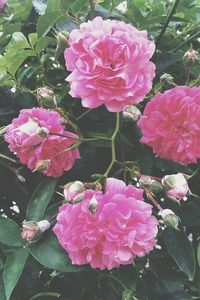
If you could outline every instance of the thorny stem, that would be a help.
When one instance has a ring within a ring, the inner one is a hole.
[[[43,293],[39,293],[31,297],[30,300],[34,300],[42,297],[56,297],[57,298],[61,296],[61,294],[54,292],[41,292]]]
[[[186,86],[189,82],[190,73],[190,69],[186,64],[185,69],[185,84]]]
[[[175,0],[174,3],[171,8],[169,13],[167,17],[160,33],[157,39],[156,44],[156,48],[158,48],[161,41],[171,19],[175,12],[178,5],[180,1],[181,0]]]
[[[147,191],[146,190],[146,194],[148,198],[159,211],[162,211],[163,209],[154,198],[151,192]]]
[[[112,136],[111,139],[111,147],[112,159],[105,173],[104,174],[105,177],[107,177],[111,170],[113,166],[116,161],[116,155],[115,142],[117,135],[119,131],[120,123],[120,113],[117,113],[116,116],[116,124],[115,131],[114,131]]]
[[[175,49],[169,50],[173,52],[174,52],[178,50],[185,44],[196,38],[200,36],[200,32],[198,30],[198,32],[191,36],[186,40],[185,40],[174,48]]]
[[[78,121],[87,114],[91,111],[93,110],[91,109],[89,109],[83,113],[78,117],[77,116],[76,121]]]

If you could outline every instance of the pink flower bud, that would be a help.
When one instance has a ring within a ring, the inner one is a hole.
[[[151,178],[152,177],[144,175],[139,179],[139,183],[140,187],[144,189],[144,190],[148,190],[154,193],[158,193],[162,191],[163,190],[162,186],[160,182]]]
[[[37,97],[39,105],[44,108],[49,109],[53,109],[57,107],[57,104],[55,95],[52,89],[51,90],[48,86],[44,86],[37,89]]]
[[[191,49],[187,50],[183,57],[183,60],[186,65],[191,66],[193,65],[198,58],[197,55],[197,51],[194,50],[194,49]]]
[[[185,178],[182,173],[177,173],[179,174],[170,175],[166,175],[162,180],[162,184],[165,190],[167,196],[171,199],[175,201],[178,201],[182,199],[188,194],[189,190],[188,184],[186,179]]]
[[[85,188],[83,183],[79,181],[74,181],[76,182],[72,182],[65,185],[64,191],[64,195],[67,201],[74,203],[78,203],[83,199],[84,195]]]
[[[41,234],[42,233],[47,230],[50,226],[50,225],[49,221],[45,220],[43,220],[39,222],[31,221],[24,221],[22,225],[23,228],[22,231],[21,235],[24,240],[25,238],[28,242],[29,241],[37,240],[37,239]]]
[[[96,195],[94,195],[89,202],[88,206],[88,210],[93,214],[95,214],[98,208],[98,202],[95,196]]]
[[[127,121],[131,121],[135,122],[140,118],[141,114],[140,110],[134,105],[130,105],[126,106],[123,110],[122,114],[125,120]]]

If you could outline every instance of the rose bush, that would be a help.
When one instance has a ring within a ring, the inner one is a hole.
[[[199,172],[200,144],[200,109],[199,18],[200,10],[198,1],[174,0],[149,0],[105,1],[81,0],[70,1],[34,0],[0,1],[0,173],[0,300],[32,300],[36,299],[89,300],[187,300],[200,299],[200,246],[199,242],[200,228],[200,201]]]

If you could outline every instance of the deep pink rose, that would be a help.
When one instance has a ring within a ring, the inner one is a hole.
[[[152,88],[152,81],[155,75],[155,66],[150,60],[155,50],[155,46],[153,42],[147,39],[147,31],[140,31],[131,25],[118,20],[104,20],[100,17],[97,17],[93,20],[81,24],[79,29],[75,29],[70,33],[69,42],[69,47],[65,51],[66,66],[68,71],[72,72],[67,78],[71,88],[70,93],[72,97],[81,98],[83,107],[94,108],[104,104],[109,111],[116,112],[122,111],[126,105],[137,103],[143,100],[145,96]]]
[[[146,106],[143,115],[139,121],[138,124],[142,132],[142,142],[152,147],[154,152],[157,156],[178,162],[182,164],[196,163],[197,159],[200,158],[200,101],[200,87],[195,87],[191,88],[184,86],[179,86],[162,93],[156,94],[150,102]]]
[[[69,150],[68,148],[72,146],[75,142],[76,135],[70,132],[65,132],[64,127],[61,123],[61,117],[59,113],[41,108],[34,108],[30,109],[24,109],[20,111],[18,118],[13,119],[12,124],[6,127],[5,141],[9,144],[10,151],[15,153],[19,158],[21,163],[26,164],[31,169],[37,169],[49,176],[56,177],[61,175],[65,170],[69,170],[72,166],[75,159],[79,157],[79,153],[77,149]],[[58,135],[62,135],[67,134],[66,138]]]
[[[152,214],[152,206],[143,201],[143,190],[130,185],[126,186],[124,182],[120,180],[112,178],[108,178],[106,182],[106,189],[104,194],[102,191],[86,190],[83,200],[79,203],[74,205],[70,204],[61,205],[57,219],[57,223],[53,229],[61,245],[68,253],[73,263],[78,265],[89,264],[92,268],[109,269],[122,265],[131,264],[136,256],[143,256],[153,249],[156,243],[157,227],[158,223],[156,218]],[[91,203],[95,204],[95,209],[91,210]]]
[[[45,175],[54,177],[58,177],[62,175],[64,171],[67,171],[71,169],[76,159],[80,158],[79,152],[77,148],[71,149],[72,150],[69,149],[75,142],[74,138],[78,138],[76,137],[78,136],[70,132],[63,132],[66,133],[68,137],[67,138],[58,136],[47,137],[37,149],[37,157],[39,161],[49,161],[49,165],[48,166],[43,172]],[[71,137],[73,138],[69,138],[69,136]]]

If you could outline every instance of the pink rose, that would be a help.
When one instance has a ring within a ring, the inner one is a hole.
[[[91,268],[110,269],[123,265],[131,264],[136,256],[143,256],[152,250],[156,243],[157,228],[158,222],[156,218],[152,215],[152,206],[143,201],[143,190],[130,185],[126,186],[124,182],[120,180],[109,177],[106,181],[106,186],[105,193],[89,189],[85,191],[84,198],[79,204],[65,204],[61,206],[57,219],[57,223],[53,229],[61,245],[68,253],[72,263],[77,265],[90,264]]]
[[[64,133],[66,133],[68,137],[66,139],[65,137],[55,136],[50,137],[46,138],[36,150],[37,158],[40,161],[44,160],[45,161],[49,161],[47,168],[43,170],[43,174],[48,175],[46,176],[58,177],[62,175],[64,171],[67,171],[71,169],[76,159],[80,158],[79,152],[77,148],[71,149],[70,148],[74,143],[75,142],[74,138],[78,138],[76,137],[78,136],[70,132],[65,131]],[[69,136],[70,136],[72,137],[70,139]]]
[[[96,18],[80,25],[80,29],[76,29],[71,32],[69,38],[69,47],[65,51],[66,69],[72,72],[66,79],[70,84],[71,89],[70,93],[72,97],[81,98],[83,107],[94,108],[104,104],[109,111],[116,112],[122,111],[125,106],[142,101],[147,93],[152,89],[152,81],[155,75],[155,66],[150,60],[155,50],[155,46],[153,42],[147,39],[147,31],[140,31],[131,25],[118,20],[103,20],[100,16]]]
[[[186,86],[179,86],[162,93],[157,93],[146,106],[143,115],[139,120],[138,125],[141,129],[142,133],[142,137],[141,141],[151,147],[152,147],[153,151],[157,156],[178,162],[182,164],[196,163],[196,162],[200,157],[200,117],[199,119],[200,111],[200,88],[196,87],[190,88]]]
[[[6,127],[5,140],[9,145],[10,151],[15,153],[19,158],[21,163],[25,164],[32,170],[36,169],[41,171],[48,176],[56,177],[62,175],[63,172],[70,169],[73,165],[76,158],[79,158],[79,151],[77,149],[69,149],[76,141],[77,135],[73,134],[74,133],[64,131],[64,127],[61,123],[61,117],[59,113],[41,108],[34,108],[30,109],[24,109],[20,111],[18,118],[13,119],[12,124]],[[67,134],[67,137],[58,136]]]

